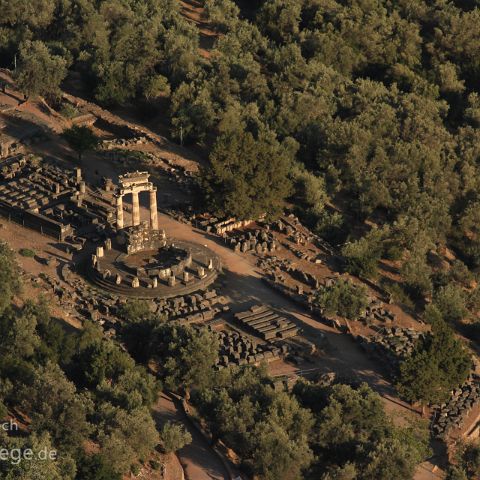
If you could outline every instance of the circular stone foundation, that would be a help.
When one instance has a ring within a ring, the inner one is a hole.
[[[94,255],[88,264],[87,273],[90,280],[100,288],[122,296],[141,298],[168,298],[192,293],[198,290],[206,289],[216,278],[221,269],[220,259],[207,247],[194,243],[172,239],[168,239],[163,246],[129,254],[125,253],[125,246],[113,239],[109,242],[110,249],[102,245],[101,255]]]

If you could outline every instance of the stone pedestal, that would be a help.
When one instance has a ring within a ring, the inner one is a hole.
[[[75,174],[75,181],[78,185],[82,179],[82,171],[80,167],[76,167],[74,172]]]
[[[158,284],[158,277],[153,277],[152,282],[152,288],[157,288]]]
[[[171,287],[175,286],[176,282],[176,280],[175,276],[170,276],[168,279],[168,285]]]
[[[189,272],[185,271],[183,273],[183,280],[186,284],[190,279],[190,277]]]

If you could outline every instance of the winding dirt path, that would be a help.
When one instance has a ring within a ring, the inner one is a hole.
[[[153,411],[154,417],[160,428],[167,421],[179,422],[183,423],[192,436],[192,443],[186,446],[177,452],[184,470],[187,480],[229,480],[228,474],[224,467],[207,442],[202,436],[191,424],[184,413],[182,411],[180,406],[167,395],[162,393]]]

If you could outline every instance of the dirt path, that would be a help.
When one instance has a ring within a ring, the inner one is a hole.
[[[204,17],[204,7],[200,1],[196,0],[181,0],[180,2],[182,15],[189,21],[196,25],[198,29],[200,37],[199,40],[199,54],[205,58],[210,58],[210,52],[214,45],[217,35],[211,27]]]
[[[153,414],[158,425],[161,426],[168,421],[174,421],[183,423],[192,436],[192,443],[186,446],[177,452],[185,472],[186,480],[228,480],[229,477],[222,464],[203,437],[191,424],[185,415],[172,399],[163,393],[162,393],[157,404],[154,408]]]

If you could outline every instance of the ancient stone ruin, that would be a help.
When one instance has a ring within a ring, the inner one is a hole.
[[[157,189],[149,180],[149,174],[146,172],[138,172],[138,171],[119,176],[119,181],[120,185],[117,193],[115,197],[116,201],[117,229],[120,230],[124,228],[123,205],[123,197],[129,193],[132,198],[132,221],[131,225],[134,227],[140,224],[140,211],[139,194],[142,192],[149,192],[150,208],[150,229],[155,231],[158,230],[158,219],[157,200],[156,196]]]
[[[32,155],[28,156],[19,155],[15,157],[7,159],[0,164],[0,214],[7,219],[55,238],[61,241],[80,235],[85,235],[87,231],[96,232],[98,226],[107,224],[113,217],[113,210],[108,199],[88,188],[82,178],[82,173],[80,169],[70,171],[63,168],[58,164],[43,161]]]
[[[272,361],[288,353],[289,349],[288,345],[284,344],[279,346],[269,343],[264,344],[254,341],[243,335],[235,331],[220,331],[218,335],[220,343],[220,347],[219,358],[217,368],[221,369],[230,366],[234,366],[250,364],[258,364],[262,362],[267,362]]]
[[[411,354],[417,342],[424,334],[424,333],[409,328],[395,327],[383,327],[378,330],[377,334],[369,337],[357,336],[357,340],[368,355],[380,361],[388,371],[393,378],[397,373],[400,362]]]
[[[289,338],[298,335],[299,329],[293,322],[281,316],[270,309],[266,306],[259,305],[251,307],[248,311],[235,314],[234,318],[245,327],[264,340],[283,339]]]
[[[470,381],[454,390],[448,402],[435,406],[435,411],[432,419],[432,423],[431,427],[434,435],[438,438],[444,439],[452,429],[462,427],[465,418],[472,408],[480,403],[480,377],[475,377]]]
[[[216,279],[220,266],[219,258],[203,245],[167,238],[165,231],[158,228],[157,190],[149,180],[149,173],[138,171],[119,176],[119,185],[114,192],[116,215],[114,226],[103,242],[97,243],[95,250],[91,255],[87,270],[90,279],[100,287],[120,295],[148,298],[160,297],[165,298],[188,294],[207,287]],[[149,221],[141,221],[141,216],[139,196],[142,192],[149,192]],[[125,195],[131,195],[132,199],[131,225],[125,226],[123,199]]]

